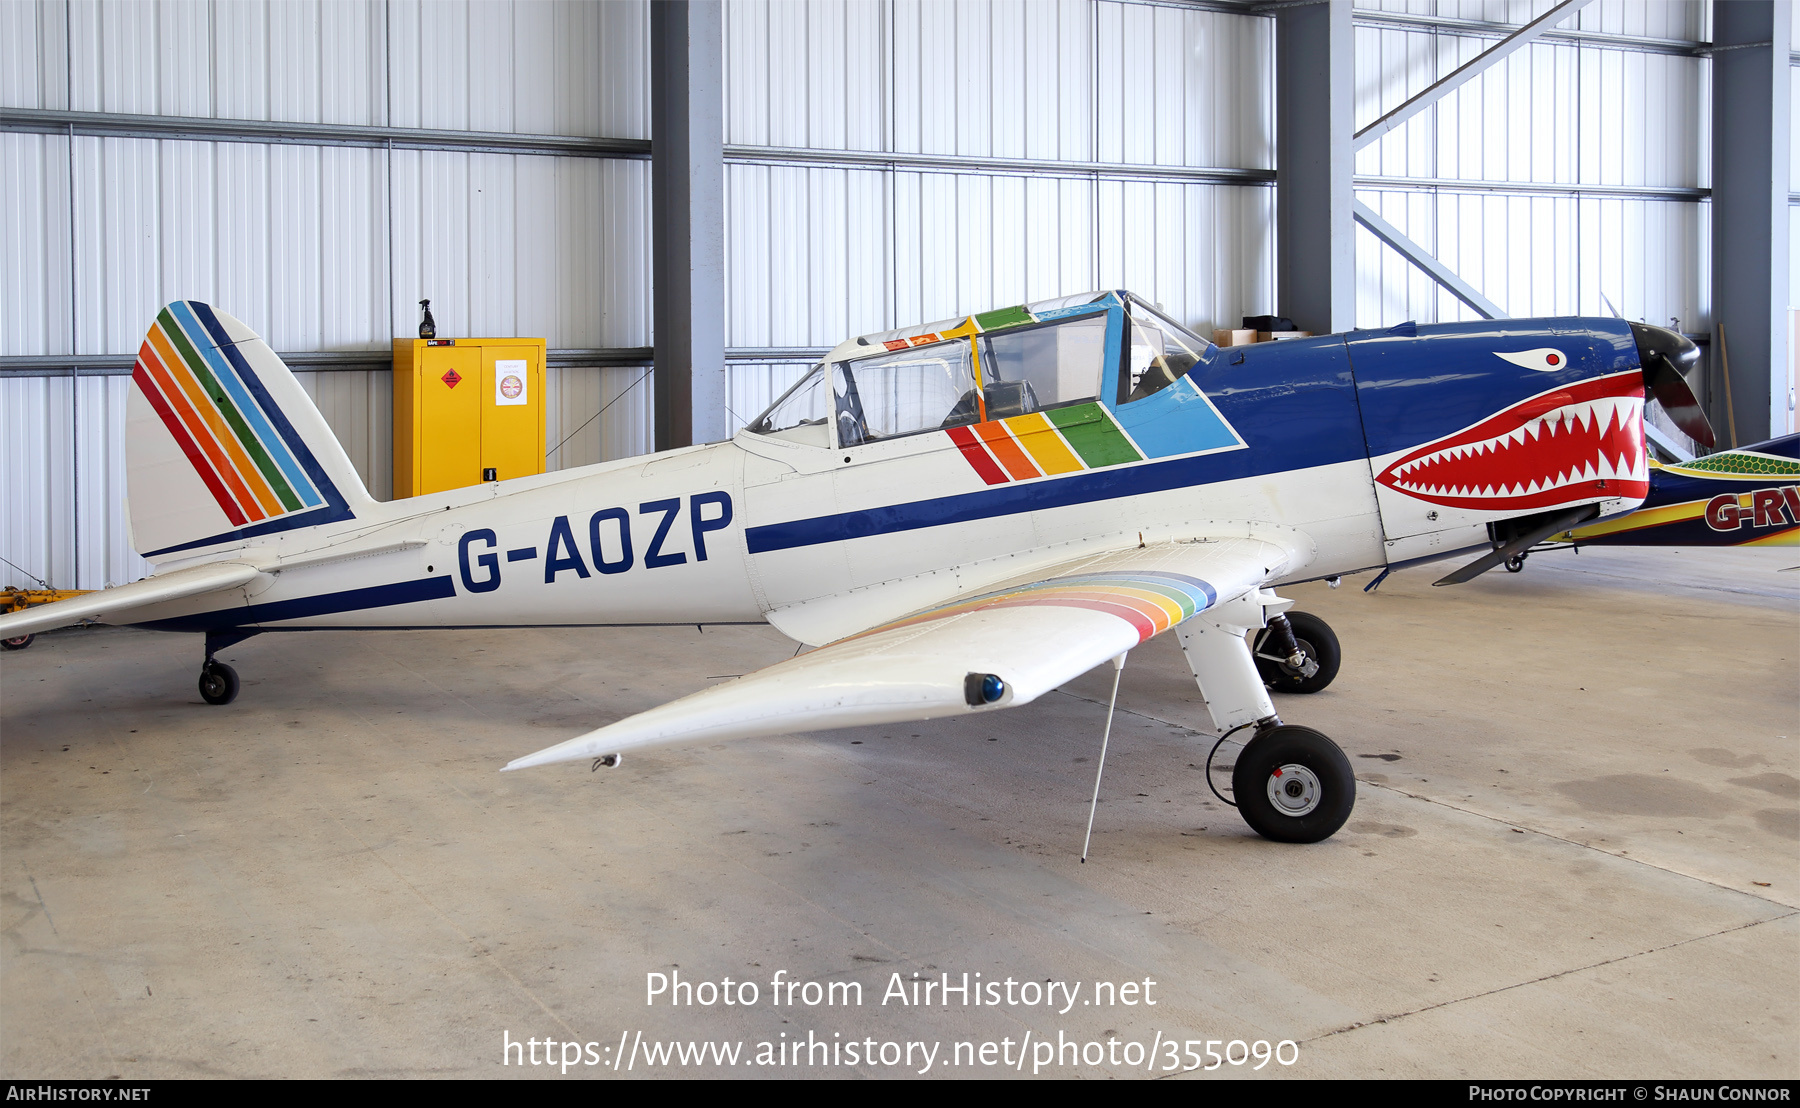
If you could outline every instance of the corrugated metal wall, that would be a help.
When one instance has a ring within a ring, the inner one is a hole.
[[[430,296],[441,335],[543,335],[554,349],[649,346],[649,165],[641,161],[446,151],[2,134],[0,165],[10,199],[0,216],[0,355],[130,354],[159,306],[177,297],[204,300],[244,320],[280,351],[382,351],[416,325],[418,299]],[[313,0],[204,4],[171,2],[39,3],[0,3],[0,104],[13,107],[645,139],[649,135],[646,4],[344,2]],[[7,472],[0,476],[0,556],[60,587],[96,587],[144,574],[124,532],[122,437],[125,378],[5,379]],[[648,381],[590,421],[643,371],[576,367],[550,370],[548,430],[553,466],[583,464],[648,449]],[[376,497],[391,490],[391,379],[385,371],[299,373]]]
[[[1699,332],[1710,327],[1710,205],[1693,199],[1595,195],[1594,190],[1706,189],[1710,184],[1710,63],[1702,58],[1633,51],[1587,42],[1541,40],[1526,46],[1357,155],[1358,197],[1513,316],[1610,313],[1606,300],[1627,317]],[[1495,40],[1446,29],[1359,25],[1356,30],[1356,127],[1363,127],[1489,47]],[[1479,318],[1359,225],[1357,325]],[[1579,11],[1565,26],[1632,36],[1693,41],[1708,36],[1708,5],[1701,0],[1642,3],[1602,0]],[[1522,23],[1551,8],[1553,0],[1358,0],[1357,7],[1460,19]],[[1514,194],[1488,184],[1526,186]],[[1387,179],[1369,188],[1367,177]]]
[[[777,0],[731,0],[726,9],[726,143],[796,148],[865,150],[1186,166],[1273,166],[1270,20],[1163,4],[1078,0],[965,0],[955,3],[794,3]]]
[[[1267,186],[1125,179],[1091,164],[1272,169],[1272,21],[1164,5],[1076,0],[974,0],[957,4],[734,2],[726,15],[727,145],[1057,161],[1069,165],[1008,172],[979,164],[929,169],[785,164],[777,153],[727,167],[728,346],[830,346],[852,335],[1096,288],[1133,287],[1200,328],[1270,308],[1273,299],[1272,190]],[[760,410],[803,367],[740,363],[731,368],[734,427]]]

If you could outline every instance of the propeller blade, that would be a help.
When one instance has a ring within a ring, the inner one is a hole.
[[[1699,361],[1699,349],[1691,340],[1672,330],[1640,323],[1630,323],[1637,346],[1646,387],[1677,427],[1696,442],[1708,448],[1716,446],[1716,436],[1685,376]]]
[[[1666,357],[1658,357],[1644,363],[1645,382],[1646,386],[1676,426],[1696,442],[1708,448],[1716,446],[1716,437],[1698,401],[1683,375],[1678,372]]]
[[[1515,535],[1511,540],[1433,583],[1438,586],[1466,583],[1505,561],[1514,555],[1525,551],[1551,535],[1566,531],[1599,515],[1599,507],[1593,504],[1585,504],[1556,513],[1505,521],[1493,526],[1524,525],[1529,529]]]

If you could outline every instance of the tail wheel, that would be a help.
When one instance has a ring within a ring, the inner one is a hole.
[[[31,634],[0,640],[0,648],[9,651],[21,650],[27,648],[34,640],[35,636]]]
[[[1341,660],[1341,650],[1336,635],[1325,621],[1310,613],[1290,611],[1287,616],[1298,646],[1318,668],[1309,676],[1279,657],[1270,644],[1270,632],[1266,628],[1258,632],[1255,640],[1254,659],[1263,682],[1274,692],[1315,693],[1329,686],[1339,671]]]
[[[222,662],[208,661],[203,666],[198,683],[199,694],[208,704],[225,705],[232,702],[238,694],[240,686],[238,675],[232,667]]]
[[[1240,752],[1233,770],[1234,800],[1247,823],[1261,836],[1278,842],[1311,843],[1327,839],[1344,825],[1355,803],[1355,781],[1351,766],[1341,749],[1324,734],[1301,725],[1280,725],[1263,730]]]

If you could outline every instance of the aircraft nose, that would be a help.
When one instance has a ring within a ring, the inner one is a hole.
[[[1645,385],[1674,423],[1688,436],[1709,449],[1716,444],[1715,435],[1685,376],[1699,363],[1699,347],[1693,342],[1672,329],[1634,322],[1629,324],[1637,347]]]

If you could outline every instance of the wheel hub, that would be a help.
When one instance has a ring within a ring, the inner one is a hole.
[[[1318,672],[1319,664],[1316,651],[1309,641],[1297,638],[1296,642],[1302,658],[1301,664],[1297,667],[1289,662],[1283,662],[1283,669],[1290,674],[1296,675],[1300,678],[1310,678]]]
[[[1318,777],[1304,765],[1286,763],[1272,772],[1267,783],[1267,796],[1277,812],[1292,817],[1302,817],[1312,812],[1320,802],[1323,791]]]

